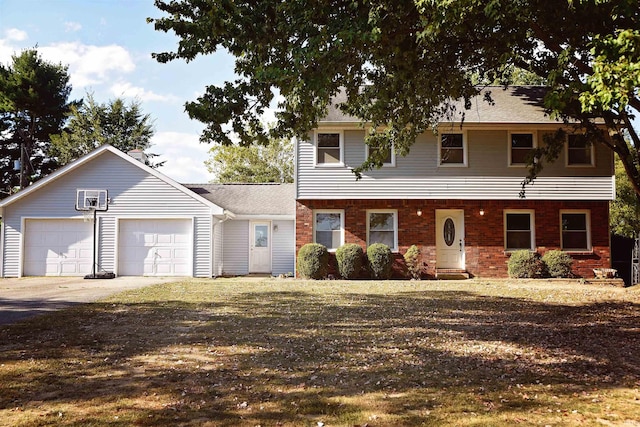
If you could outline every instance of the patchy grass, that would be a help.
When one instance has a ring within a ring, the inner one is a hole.
[[[458,426],[571,425],[640,426],[640,294],[637,290],[574,284],[505,281],[423,282],[309,282],[289,280],[193,279],[124,293],[99,303],[85,305],[0,328],[0,418],[5,425],[111,426],[258,426],[375,426],[454,425]]]

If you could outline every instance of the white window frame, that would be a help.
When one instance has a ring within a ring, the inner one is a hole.
[[[595,143],[589,143],[590,151],[590,163],[576,164],[569,164],[569,139],[571,135],[580,135],[578,134],[568,134],[565,143],[565,166],[569,168],[576,168],[595,167]]]
[[[321,130],[316,130],[314,133],[314,164],[316,167],[327,168],[344,167],[344,131],[336,129],[323,129]],[[339,134],[339,142],[340,158],[338,163],[318,163],[318,150],[319,149],[318,142],[319,138],[317,136],[321,134]]]
[[[392,143],[390,150],[391,157],[391,161],[383,163],[382,167],[394,167],[396,166],[396,162],[395,149],[394,145]],[[365,153],[367,159],[369,156],[369,152],[370,148],[365,142]]]
[[[506,252],[511,252],[524,249],[527,250],[534,251],[536,247],[535,222],[535,210],[515,209],[503,210],[503,226],[504,230],[503,234],[504,244],[504,248]],[[507,236],[508,232],[507,227],[507,216],[510,214],[529,214],[530,220],[530,226],[531,248],[509,248],[507,245]]]
[[[447,132],[441,131],[438,135],[438,167],[468,167],[468,155],[467,132],[465,131],[457,131]],[[463,163],[442,163],[442,136],[446,134],[447,135],[451,134],[462,135]]]
[[[313,241],[314,243],[318,243],[316,237],[316,223],[317,214],[340,214],[340,244],[335,248],[326,248],[330,252],[334,252],[340,246],[344,245],[345,237],[345,211],[342,209],[318,209],[313,211],[313,225],[312,223]]]
[[[584,253],[586,252],[591,253],[593,250],[591,235],[591,230],[592,226],[591,223],[590,210],[584,209],[569,209],[567,210],[560,210],[559,218],[560,238],[560,246],[563,251],[571,253]],[[586,238],[587,248],[565,248],[563,240],[563,231],[562,220],[563,214],[585,214]]]
[[[532,149],[537,149],[537,136],[535,131],[525,130],[517,131],[519,130],[508,131],[508,138],[507,142],[508,152],[508,167],[526,167],[526,163],[513,163],[512,158],[512,134],[530,134],[532,137]]]
[[[370,243],[370,214],[375,213],[386,213],[393,214],[394,241],[394,245],[390,249],[394,252],[398,252],[398,213],[397,209],[371,209],[366,211],[366,218],[367,248],[373,243]]]

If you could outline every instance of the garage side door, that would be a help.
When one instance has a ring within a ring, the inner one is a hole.
[[[91,273],[93,258],[93,223],[81,220],[67,219],[43,220],[25,220],[24,240],[23,275],[30,276],[81,276]]]
[[[192,276],[192,221],[188,219],[150,219],[130,220],[126,219],[119,222],[118,275],[123,276]]]

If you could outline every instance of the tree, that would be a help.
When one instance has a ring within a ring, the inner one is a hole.
[[[616,199],[610,203],[610,224],[612,233],[626,237],[635,238],[640,230],[640,203],[632,185],[631,184],[620,159],[616,157],[615,167],[616,187]]]
[[[24,187],[46,175],[57,167],[56,162],[48,156],[51,135],[58,134],[66,119],[66,115],[74,103],[68,101],[71,89],[67,67],[60,64],[54,64],[44,61],[34,48],[12,56],[12,62],[9,66],[0,65],[0,195],[5,196],[12,193],[14,187]],[[23,174],[18,174],[14,169],[14,161],[21,161]]]
[[[151,139],[154,133],[152,122],[150,116],[141,113],[140,102],[136,101],[127,104],[120,98],[101,104],[95,101],[93,94],[89,93],[84,103],[78,106],[73,106],[69,115],[70,119],[65,129],[58,135],[52,135],[51,152],[62,166],[68,163],[104,144],[109,144],[125,152],[135,149],[147,150],[151,145]],[[147,154],[148,157],[155,157],[155,154]],[[149,164],[156,167],[161,164]]]
[[[201,140],[231,144],[230,132],[236,133],[246,145],[255,134],[260,144],[269,136],[305,135],[324,114],[331,98],[344,88],[347,98],[341,110],[370,124],[366,140],[373,154],[355,173],[380,165],[392,145],[399,155],[406,155],[417,136],[451,115],[452,100],[464,99],[467,109],[471,98],[479,93],[475,76],[509,83],[514,70],[521,69],[543,78],[549,88],[544,104],[551,114],[575,125],[619,155],[636,193],[640,194],[640,174],[638,158],[640,139],[631,121],[640,109],[640,10],[636,0],[569,0],[554,2],[543,0],[495,0],[480,2],[473,0],[356,1],[342,0],[286,1],[156,0],[155,5],[168,15],[150,20],[158,31],[173,31],[180,39],[177,51],[154,54],[161,63],[180,58],[191,60],[224,48],[236,57],[235,70],[239,78],[222,86],[209,86],[200,98],[185,105],[189,116],[206,124]],[[267,132],[258,118],[274,99],[274,87],[283,97],[276,127]],[[538,151],[541,160],[553,161],[558,149]],[[633,149],[624,142],[623,127],[629,130]],[[602,132],[596,118],[603,119],[608,132]]]
[[[285,183],[293,182],[293,144],[291,140],[273,139],[266,145],[250,145],[246,146],[236,145],[216,145],[210,149],[211,158],[205,162],[207,169],[216,176],[215,182],[224,183],[235,183],[239,182],[260,183],[272,182]]]

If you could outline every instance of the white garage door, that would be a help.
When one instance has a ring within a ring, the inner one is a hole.
[[[192,260],[191,255],[192,229],[191,220],[185,219],[143,219],[139,220],[120,220],[119,225],[118,275],[125,276],[192,276]]]
[[[61,219],[57,220],[25,220],[25,228],[23,276],[81,276],[91,273],[93,260],[93,223],[81,220]]]

